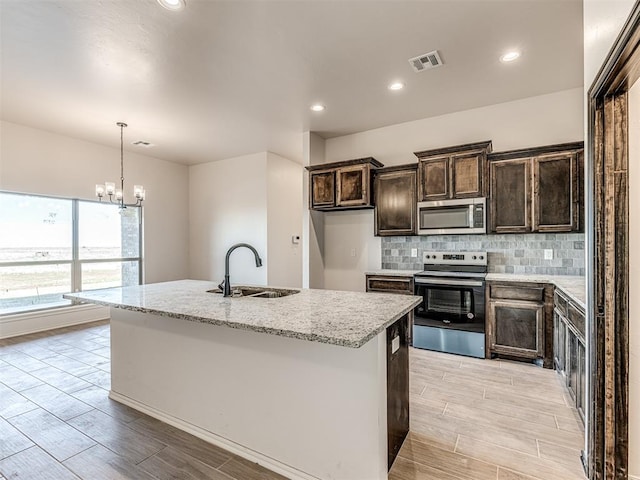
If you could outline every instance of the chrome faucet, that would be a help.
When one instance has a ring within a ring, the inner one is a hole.
[[[225,261],[225,274],[223,283],[223,287],[224,297],[231,296],[231,289],[229,275],[229,261],[231,253],[236,249],[241,247],[245,247],[251,250],[255,257],[256,267],[262,267],[262,260],[254,247],[248,244],[244,243],[240,243],[234,245],[230,247],[226,254]]]

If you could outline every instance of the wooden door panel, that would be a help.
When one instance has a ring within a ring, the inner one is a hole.
[[[416,213],[416,171],[414,170],[377,174],[375,182],[375,235],[379,236],[400,235],[415,235]]]
[[[450,198],[448,157],[442,158],[438,158],[425,160],[421,160],[419,164],[420,173],[421,199],[423,201],[440,200]]]
[[[341,206],[349,206],[366,205],[370,202],[368,200],[369,190],[368,186],[369,180],[369,170],[367,165],[359,165],[359,166],[340,168],[337,172],[337,196],[336,205]]]
[[[492,163],[490,167],[491,187],[491,231],[499,233],[518,232],[531,232],[530,207],[530,158],[520,160],[511,160]]]
[[[490,319],[491,350],[496,353],[501,353],[524,358],[536,358],[543,355],[543,314],[544,306],[539,304],[524,302],[490,301]]]
[[[333,171],[310,172],[310,178],[311,190],[310,194],[311,198],[311,208],[326,207],[331,207],[335,205],[335,172]]]
[[[573,211],[575,206],[576,162],[576,157],[574,153],[562,155],[534,158],[534,231],[569,231],[573,230],[574,218],[578,212]]]
[[[456,157],[451,157],[451,169],[453,189],[452,198],[469,198],[482,196],[482,160],[484,157],[480,154]]]

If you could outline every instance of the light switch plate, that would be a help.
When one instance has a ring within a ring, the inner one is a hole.
[[[392,347],[391,352],[392,354],[399,350],[400,346],[400,340],[399,336],[396,336],[396,337],[392,339]]]
[[[412,248],[411,251],[411,257],[416,257],[418,256],[417,249],[418,248]]]

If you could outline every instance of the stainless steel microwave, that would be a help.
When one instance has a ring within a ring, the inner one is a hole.
[[[486,198],[476,198],[420,202],[417,205],[418,235],[457,234],[477,234],[486,233]]]

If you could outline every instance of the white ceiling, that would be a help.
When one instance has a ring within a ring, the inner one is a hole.
[[[169,12],[152,0],[0,0],[2,119],[106,145],[119,145],[118,120],[130,124],[125,133],[125,149],[176,162],[194,164],[268,150],[300,161],[302,132],[312,130],[327,138],[398,123],[582,86],[582,0],[383,0],[255,0],[188,0],[183,12]],[[445,66],[415,74],[406,59],[438,48]],[[505,65],[497,59],[505,50],[516,47],[522,51],[521,60]],[[386,85],[397,78],[407,84],[402,92],[389,92]],[[314,113],[308,108],[314,101],[327,105],[326,112]],[[157,145],[147,150],[129,144],[141,139]]]

